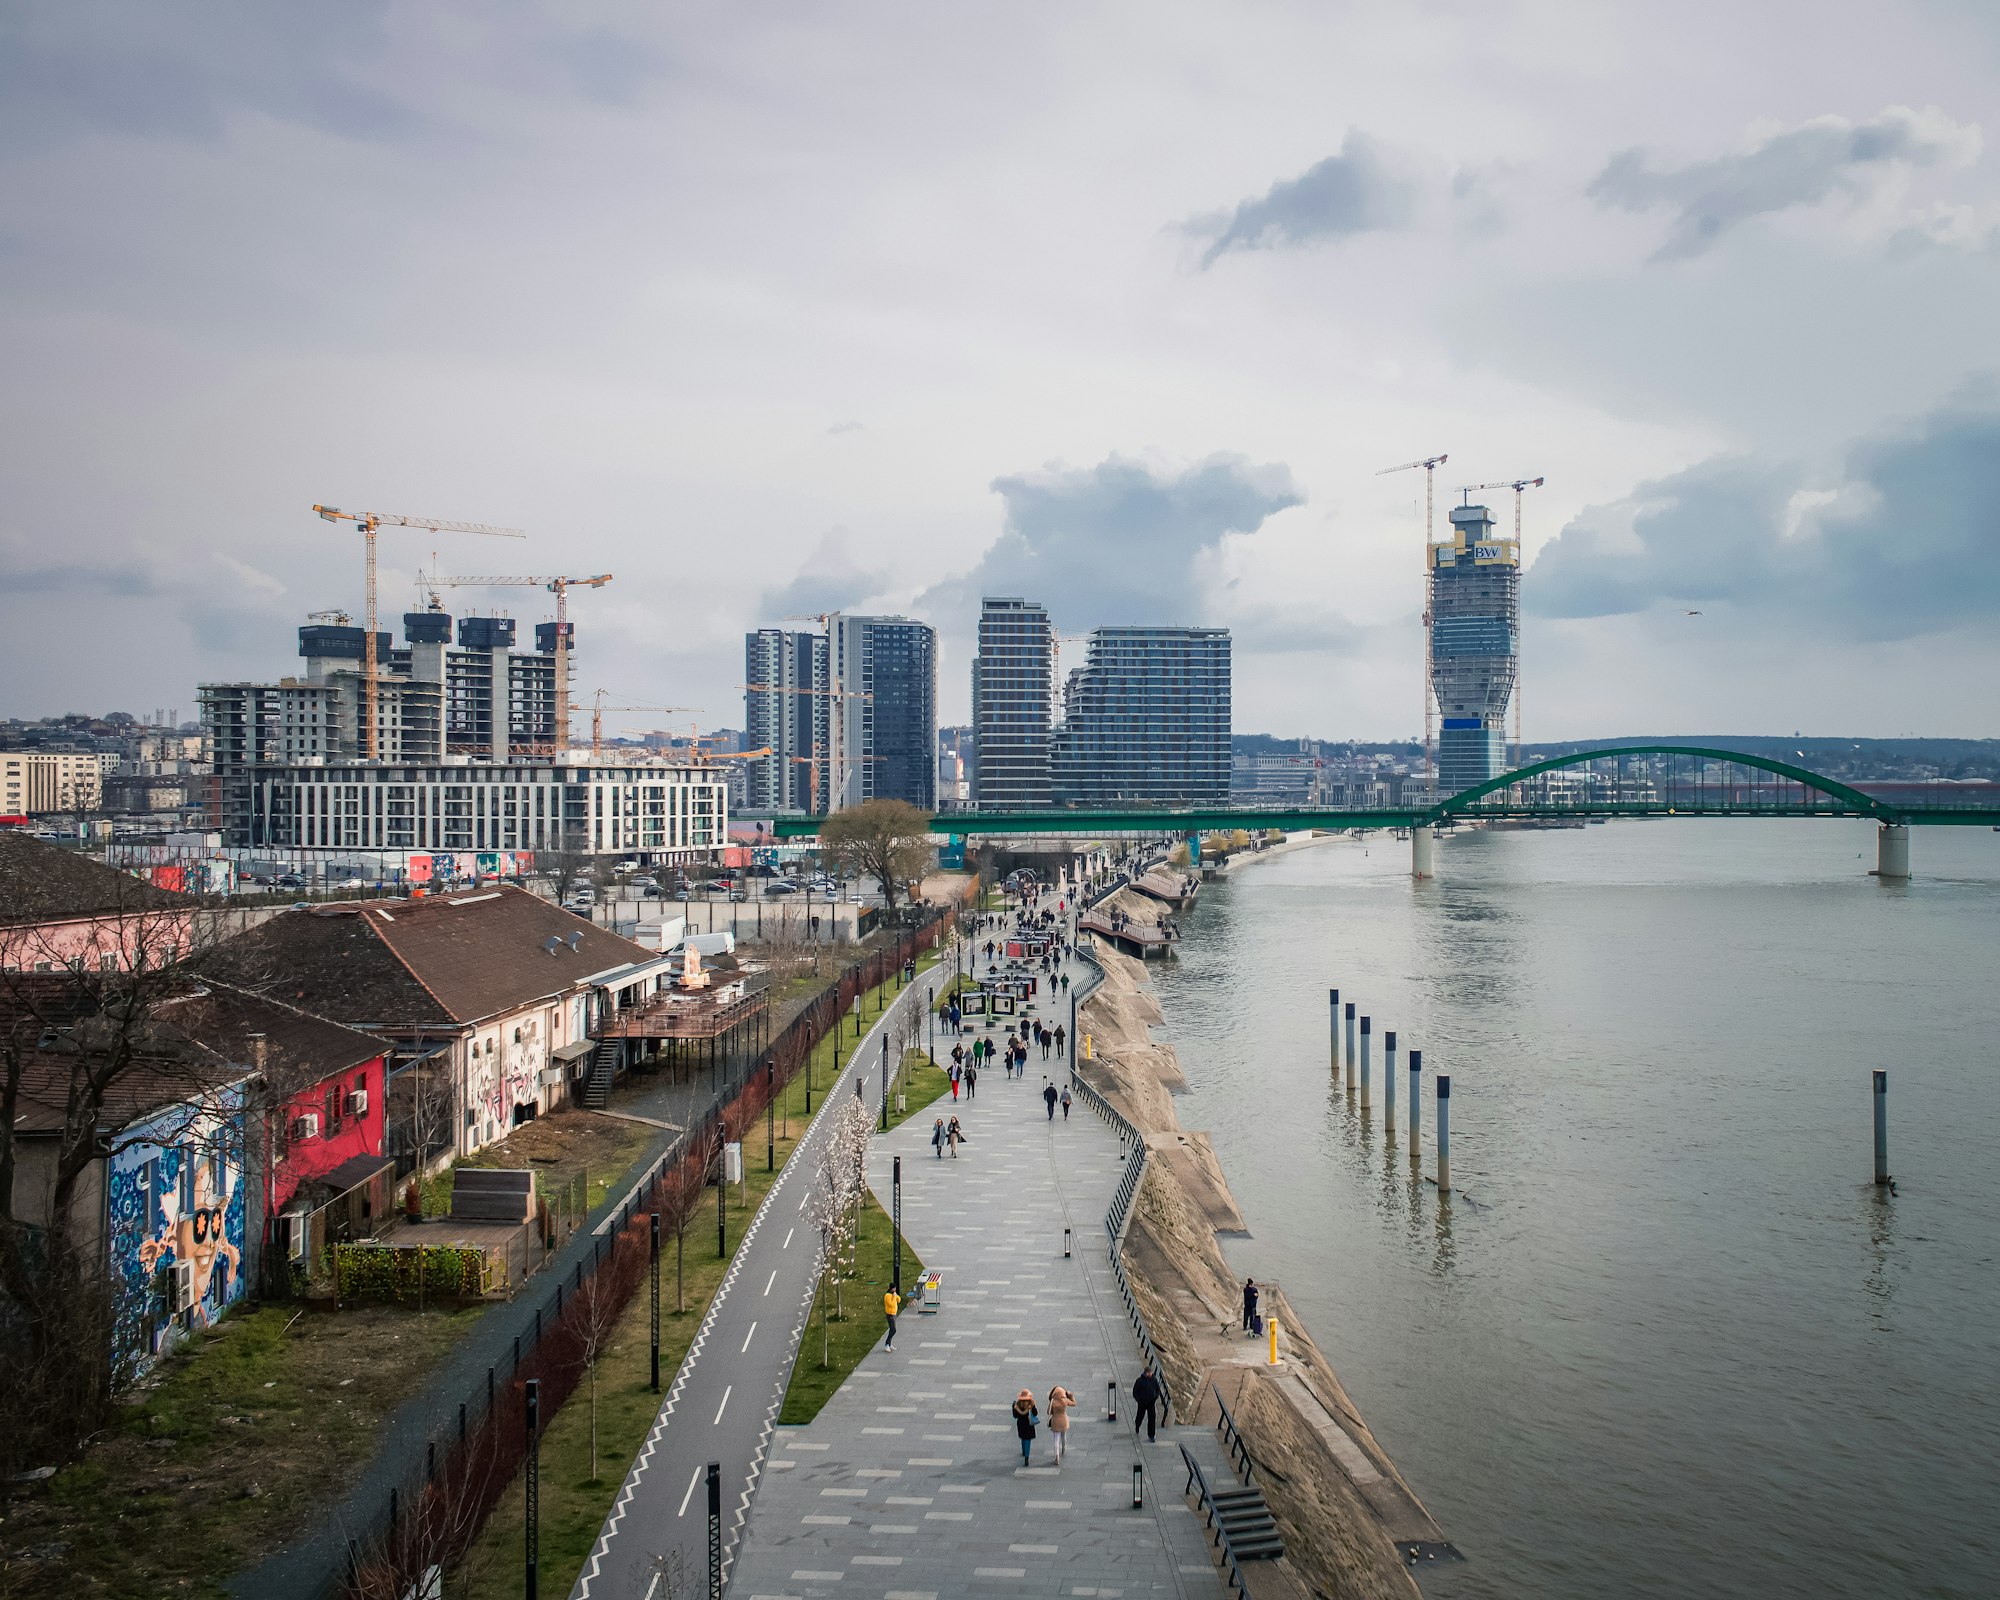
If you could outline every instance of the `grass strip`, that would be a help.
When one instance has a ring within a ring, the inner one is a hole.
[[[885,1334],[882,1297],[891,1279],[892,1229],[889,1215],[870,1196],[863,1205],[854,1273],[842,1278],[837,1291],[822,1278],[812,1316],[804,1332],[778,1419],[780,1425],[808,1424]],[[914,1291],[924,1266],[906,1239],[903,1243],[902,1283],[907,1294]]]

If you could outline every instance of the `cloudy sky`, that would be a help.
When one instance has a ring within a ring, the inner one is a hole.
[[[1022,4],[105,4],[68,0],[0,20],[0,598],[8,713],[194,706],[198,680],[288,671],[303,612],[361,605],[359,538],[312,516],[312,502],[520,526],[530,541],[384,533],[383,609],[399,616],[434,548],[447,572],[615,572],[576,602],[580,685],[739,723],[743,629],[825,607],[918,612],[943,634],[942,711],[959,718],[978,594],[1042,598],[1067,635],[1104,623],[1198,620],[1235,629],[1237,730],[1383,739],[1420,726],[1422,475],[1378,469],[1443,451],[1439,519],[1460,485],[1545,475],[1525,500],[1527,737],[1692,732],[2000,735],[2000,13],[1973,0],[1784,3]],[[545,595],[461,590],[459,605],[546,616]]]

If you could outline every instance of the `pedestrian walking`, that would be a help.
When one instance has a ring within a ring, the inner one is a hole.
[[[1045,1028],[1040,1031],[1040,1042],[1042,1057],[1045,1061],[1049,1059],[1050,1050],[1053,1042],[1053,1034]]]
[[[1072,1098],[1069,1088],[1065,1085],[1061,1094],[1061,1104],[1065,1121],[1068,1120],[1072,1103]]]
[[[885,1351],[892,1351],[897,1329],[897,1316],[900,1309],[901,1298],[893,1287],[884,1294],[884,1307],[887,1329]]]
[[[1075,1395],[1059,1384],[1052,1387],[1048,1397],[1048,1423],[1052,1436],[1055,1465],[1059,1468],[1062,1464],[1070,1422],[1069,1412],[1077,1403]]]
[[[1061,988],[1066,993],[1070,986],[1070,976],[1065,972],[1061,978]]]
[[[942,1159],[946,1140],[946,1135],[943,1117],[935,1118],[933,1133],[931,1138],[934,1148],[936,1159]]]
[[[952,1159],[957,1159],[958,1146],[966,1142],[958,1117],[954,1116],[950,1118],[946,1133],[946,1139]]]
[[[960,1069],[955,1062],[948,1074],[952,1099],[955,1104],[959,1098],[960,1082]]]
[[[1065,1054],[1067,1035],[1066,1026],[1059,1022],[1054,1032],[1055,1051],[1058,1058],[1062,1058]]]
[[[1047,1117],[1049,1121],[1053,1121],[1058,1098],[1058,1091],[1053,1083],[1045,1077],[1044,1086],[1042,1094],[1047,1110]]]
[[[976,1092],[977,1070],[975,1066],[968,1065],[964,1074],[965,1091],[967,1100],[975,1096]]]
[[[1031,1391],[1022,1389],[1013,1403],[1012,1412],[1020,1445],[1023,1469],[1031,1465],[1032,1444],[1036,1436],[1036,1425],[1040,1419]]]
[[[1134,1436],[1144,1424],[1149,1442],[1155,1439],[1156,1408],[1161,1398],[1161,1387],[1152,1362],[1148,1360],[1131,1390],[1135,1408]]]
[[[1251,1277],[1246,1277],[1242,1291],[1242,1327],[1246,1333],[1256,1331],[1254,1325],[1258,1319],[1259,1288]]]

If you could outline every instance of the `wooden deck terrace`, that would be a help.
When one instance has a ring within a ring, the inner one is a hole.
[[[593,1031],[593,1038],[700,1041],[717,1039],[766,1012],[769,992],[761,985],[751,989],[739,980],[710,991],[662,991],[639,1006],[623,1010]]]
[[[1109,917],[1092,911],[1078,920],[1079,932],[1089,932],[1110,942],[1115,946],[1144,957],[1166,954],[1172,941],[1157,925],[1128,922],[1121,928],[1114,927]]]
[[[1198,890],[1198,884],[1184,888],[1182,876],[1156,871],[1145,873],[1130,886],[1153,899],[1178,907],[1191,903]]]

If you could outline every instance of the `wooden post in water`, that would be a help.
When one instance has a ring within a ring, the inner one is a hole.
[[[1393,1134],[1395,1127],[1397,1033],[1393,1030],[1387,1030],[1384,1035],[1385,1133]]]
[[[1330,1058],[1333,1072],[1337,1079],[1340,1067],[1340,992],[1338,988],[1329,988],[1330,1026]]]
[[[1346,1087],[1351,1091],[1355,1086],[1356,1028],[1356,1004],[1352,1002],[1344,1002],[1344,1013],[1346,1032]]]
[[[1437,1182],[1441,1194],[1450,1192],[1449,1142],[1450,1076],[1440,1073],[1436,1076],[1437,1124]]]

